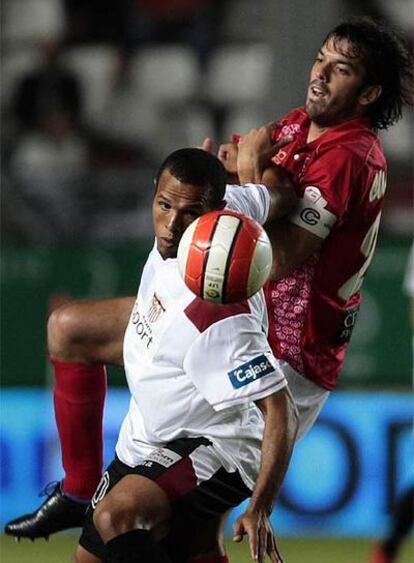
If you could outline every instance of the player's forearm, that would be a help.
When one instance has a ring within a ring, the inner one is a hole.
[[[251,152],[248,156],[238,160],[237,172],[240,184],[251,183],[261,183],[263,171],[263,167],[260,162],[259,156],[257,153]]]
[[[273,126],[269,124],[258,129],[252,129],[247,135],[240,139],[237,148],[237,173],[241,184],[249,183],[264,184],[268,189],[271,196],[271,206],[269,212],[269,219],[273,220],[285,216],[292,211],[297,203],[295,188],[287,172],[281,167],[274,164],[271,159],[281,148],[293,139],[289,136],[283,137],[276,142],[272,140]]]
[[[265,185],[270,196],[270,204],[267,222],[273,222],[279,220],[294,212],[298,202],[294,187],[287,173],[280,167],[273,165],[267,168],[259,174],[250,174],[243,177],[243,179],[239,179],[239,184],[252,183]]]
[[[251,499],[247,510],[250,511],[270,513],[283,481],[291,456],[297,431],[297,412],[291,394],[286,386],[283,390],[257,402],[265,418],[265,427],[262,444],[261,455],[261,464],[259,473]]]
[[[271,197],[271,203],[269,211],[268,221],[276,221],[290,214],[294,210],[297,203],[297,199],[294,186],[286,172],[281,168],[277,166],[272,166],[267,168],[262,172],[260,180],[258,183],[264,184],[268,189]]]
[[[270,221],[265,224],[265,229],[268,235],[272,245],[273,257],[272,269],[270,278],[274,280],[278,280],[290,274],[295,269],[300,266],[316,253],[319,252],[324,240],[292,223],[289,218],[283,218],[275,221]]]

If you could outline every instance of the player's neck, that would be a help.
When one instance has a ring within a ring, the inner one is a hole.
[[[311,119],[307,138],[307,144],[317,139],[329,130],[344,123],[348,121],[365,117],[364,108],[360,107],[355,110],[347,115],[343,115],[341,119],[339,116],[335,123],[331,121],[330,125],[319,124]]]
[[[311,121],[308,133],[307,139],[307,143],[309,143],[317,139],[332,127],[326,126],[320,126],[315,123],[315,122]]]

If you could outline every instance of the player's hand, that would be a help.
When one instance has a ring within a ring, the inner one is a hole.
[[[234,142],[231,142],[220,145],[217,155],[218,159],[221,161],[229,175],[237,175],[237,166],[238,148],[238,144]]]
[[[227,179],[228,183],[238,183],[237,166],[237,155],[238,151],[237,142],[231,142],[220,145],[217,156],[225,168],[227,172]],[[206,151],[212,153],[213,151],[214,144],[211,138],[206,137],[203,142],[201,148]]]
[[[274,141],[273,137],[273,133],[278,126],[278,122],[272,122],[255,129],[252,129],[239,140],[237,164],[239,174],[244,171],[249,171],[253,169],[261,172],[266,167],[270,165],[272,159],[281,148],[293,140],[293,136],[286,136]]]
[[[244,535],[248,535],[252,560],[256,562],[263,563],[267,554],[273,563],[284,563],[278,550],[275,537],[271,525],[269,518],[266,513],[246,510],[236,521],[234,525],[234,530],[233,541],[238,542],[242,541]]]
[[[201,148],[207,152],[212,153],[214,144],[212,139],[208,137],[206,138],[205,138],[202,144]]]

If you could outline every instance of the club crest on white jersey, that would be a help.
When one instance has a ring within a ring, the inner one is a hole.
[[[149,322],[153,323],[156,322],[165,311],[165,309],[156,294],[157,293],[154,293],[152,298],[151,305],[147,312],[146,316]]]

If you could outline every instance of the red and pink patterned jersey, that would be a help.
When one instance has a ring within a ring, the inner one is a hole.
[[[311,143],[306,142],[310,121],[305,111],[300,107],[281,119],[274,138],[293,134],[294,140],[275,155],[274,160],[291,174],[300,204],[291,221],[324,239],[320,252],[309,259],[288,276],[278,281],[270,281],[264,286],[269,314],[269,340],[275,355],[285,360],[303,375],[329,390],[335,388],[361,300],[359,291],[372,257],[376,242],[386,183],[386,162],[379,139],[365,118],[354,119],[332,128]]]

